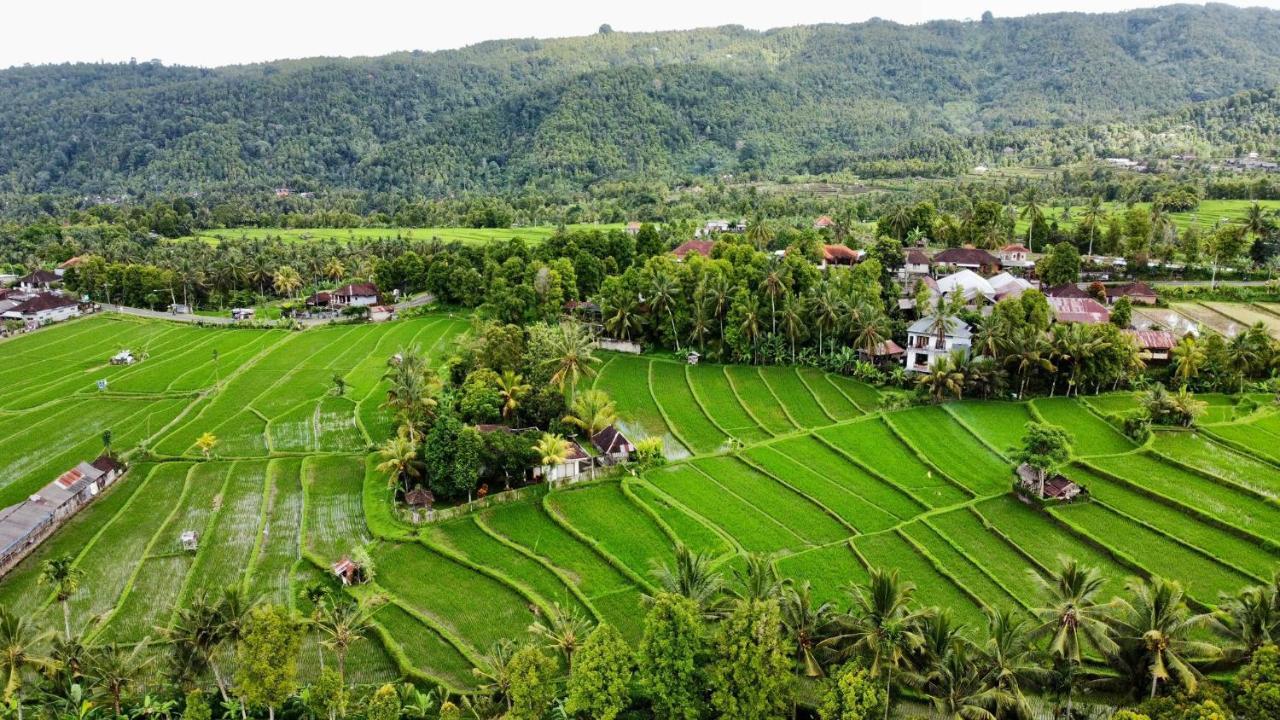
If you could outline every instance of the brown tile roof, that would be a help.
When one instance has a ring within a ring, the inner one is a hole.
[[[1044,294],[1048,297],[1079,298],[1083,299],[1092,298],[1088,291],[1079,287],[1073,283],[1066,283],[1044,289]]]
[[[349,284],[332,292],[332,296],[377,296],[379,292],[378,288],[373,283],[358,283],[354,284]]]
[[[876,357],[881,357],[899,355],[904,352],[903,348],[890,338],[878,344],[872,349],[871,356]],[[861,349],[857,352],[866,354],[864,350]]]
[[[681,244],[672,251],[675,256],[680,259],[684,259],[690,252],[695,252],[708,258],[716,241],[706,240],[690,240]]]
[[[905,262],[908,264],[919,265],[931,265],[930,257],[920,249],[911,249],[906,252]]]
[[[1123,296],[1140,297],[1148,297],[1155,298],[1156,294],[1154,290],[1144,282],[1138,281],[1121,285],[1109,286],[1105,289],[1108,297],[1119,297]]]
[[[858,257],[858,253],[842,244],[829,244],[823,246],[823,258],[825,262],[835,264],[852,264],[856,262]]]
[[[42,269],[38,269],[19,279],[18,283],[33,285],[54,283],[61,279],[52,271]]]
[[[57,267],[60,269],[64,270],[76,267],[84,263],[88,260],[89,255],[77,255],[61,263]]]
[[[113,458],[105,454],[101,455],[91,463],[92,467],[105,473],[115,470],[116,471],[123,469],[123,465]]]
[[[611,425],[592,436],[592,442],[599,452],[606,454],[610,454],[621,451],[630,444],[626,437],[612,425]]]
[[[1026,253],[1030,252],[1028,248],[1018,243],[1014,243],[1005,246],[1001,248],[1001,252],[1009,252],[1007,253],[1020,252]]]
[[[1001,262],[994,256],[984,250],[973,248],[950,248],[939,252],[933,258],[933,262],[960,265],[988,266],[999,267]]]
[[[77,301],[71,298],[51,293],[41,293],[21,303],[11,310],[24,315],[49,310],[78,305]]]

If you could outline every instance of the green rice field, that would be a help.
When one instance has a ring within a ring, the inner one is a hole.
[[[74,625],[97,617],[92,642],[145,643],[196,597],[236,583],[262,599],[306,609],[299,589],[326,576],[329,564],[369,542],[378,571],[367,594],[383,599],[374,616],[376,634],[351,659],[353,675],[370,680],[405,676],[466,693],[477,682],[472,672],[499,639],[527,637],[529,625],[557,605],[616,626],[634,643],[641,637],[642,596],[655,590],[655,568],[671,562],[677,542],[706,554],[727,573],[748,553],[767,554],[783,576],[810,583],[819,600],[847,604],[846,588],[876,567],[896,568],[917,585],[920,601],[949,608],[961,622],[979,622],[986,607],[1030,613],[1036,604],[1036,581],[1066,556],[1103,570],[1108,593],[1119,593],[1129,576],[1160,575],[1181,581],[1200,607],[1216,602],[1219,593],[1268,579],[1280,560],[1280,416],[1268,408],[1237,414],[1233,397],[1205,396],[1216,412],[1201,430],[1158,432],[1142,446],[1130,442],[1107,418],[1134,406],[1133,393],[1013,402],[959,402],[887,412],[873,387],[808,368],[688,365],[657,357],[606,354],[593,381],[617,402],[620,426],[634,438],[662,436],[669,462],[645,473],[601,473],[600,478],[494,505],[440,523],[409,527],[387,511],[383,478],[371,470],[370,447],[392,430],[380,404],[382,363],[400,346],[418,344],[439,360],[468,325],[461,319],[439,316],[374,325],[324,327],[300,332],[211,329],[102,317],[74,321],[5,343],[0,392],[0,492],[12,504],[101,447],[101,430],[112,428],[118,450],[145,444],[151,455],[0,582],[0,601],[56,626],[61,612],[35,580],[42,559],[70,553],[86,577],[70,605]],[[1011,453],[1031,419],[1062,425],[1073,436],[1073,463],[1064,472],[1090,489],[1091,501],[1040,511],[1013,497]],[[126,346],[146,358],[132,367],[110,367],[105,359]],[[207,460],[193,445],[206,430],[220,439]],[[200,533],[199,549],[184,552],[177,538],[187,529]],[[349,383],[344,398],[330,393],[334,373]]]

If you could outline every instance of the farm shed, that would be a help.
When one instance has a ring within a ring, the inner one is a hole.
[[[1067,502],[1075,499],[1082,494],[1088,493],[1082,487],[1060,474],[1055,474],[1044,479],[1043,496],[1040,496],[1040,477],[1036,469],[1023,462],[1017,469],[1020,487],[1044,499]]]
[[[1140,358],[1148,362],[1167,362],[1170,358],[1170,352],[1177,343],[1179,338],[1169,331],[1145,330],[1126,330],[1125,332],[1133,337],[1139,349]]]
[[[92,462],[81,462],[23,501],[0,510],[0,575],[6,573],[82,507],[92,501],[104,489],[113,483],[123,473],[123,466],[104,454]]]
[[[578,443],[572,440],[567,440],[568,450],[565,461],[559,464],[542,466],[543,476],[544,481],[555,481],[573,478],[590,469],[593,460]]]
[[[611,424],[594,435],[591,439],[594,446],[607,464],[614,464],[626,461],[635,449],[625,435]]]

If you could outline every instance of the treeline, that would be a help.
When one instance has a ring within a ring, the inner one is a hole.
[[[770,557],[749,554],[727,577],[711,557],[677,546],[674,563],[654,570],[656,593],[646,598],[642,637],[633,647],[616,628],[557,605],[531,625],[525,638],[498,642],[475,670],[479,691],[461,696],[409,684],[368,686],[351,683],[346,664],[353,647],[377,641],[372,618],[384,600],[374,593],[355,597],[322,580],[301,590],[297,609],[253,601],[238,586],[216,595],[197,595],[152,641],[133,647],[112,643],[89,646],[77,629],[47,630],[6,608],[0,608],[6,711],[49,719],[265,717],[366,720],[612,718],[680,719],[817,717],[823,720],[881,720],[903,701],[926,704],[939,717],[1002,720],[1031,717],[1034,704],[1048,706],[1057,718],[1107,717],[1116,720],[1256,720],[1280,716],[1280,580],[1242,590],[1209,607],[1192,600],[1176,581],[1131,578],[1122,594],[1108,599],[1100,573],[1066,558],[1038,582],[1039,593],[1024,599],[1032,610],[988,610],[984,628],[964,624],[949,609],[922,606],[911,583],[894,571],[872,569],[866,582],[851,584],[841,600],[819,600],[809,585],[780,578]],[[67,558],[47,560],[41,576],[65,607],[83,573]],[[308,633],[319,637],[319,661],[301,651]],[[1227,689],[1209,679],[1209,674],[1240,669]],[[361,582],[376,579],[377,566],[362,557]],[[302,682],[302,666],[314,680]]]
[[[278,187],[317,193],[342,189],[432,197],[524,190],[564,192],[616,180],[854,172],[865,176],[954,173],[1007,156],[1035,164],[1140,148],[1119,122],[1175,113],[1187,105],[1264,87],[1280,70],[1280,55],[1271,39],[1280,31],[1280,13],[1214,5],[1165,7],[1105,15],[1061,14],[905,26],[882,21],[786,28],[761,33],[734,27],[658,33],[603,33],[584,38],[497,41],[439,53],[404,53],[369,59],[311,59],[214,69],[166,67],[155,62],[25,67],[1,71],[0,193],[22,196],[43,193],[112,198],[216,192],[234,188],[268,193]],[[1274,121],[1216,106],[1207,111],[1182,111],[1193,142],[1234,149],[1274,149]]]

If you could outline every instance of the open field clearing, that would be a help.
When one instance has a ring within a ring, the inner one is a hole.
[[[1029,612],[1038,605],[1038,582],[1066,555],[1103,571],[1107,595],[1119,593],[1130,576],[1159,574],[1183,582],[1198,604],[1267,578],[1280,562],[1280,416],[1267,406],[1245,415],[1234,396],[1204,395],[1212,411],[1197,431],[1160,431],[1142,447],[1130,442],[1107,419],[1137,406],[1134,392],[1094,397],[972,402],[882,412],[879,392],[863,383],[810,368],[688,365],[661,358],[606,354],[592,383],[616,400],[622,427],[633,439],[653,435],[665,438],[668,464],[637,474],[601,472],[599,479],[526,496],[436,524],[404,525],[389,511],[370,447],[390,433],[393,422],[381,408],[386,356],[416,344],[438,363],[467,329],[465,319],[438,316],[383,324],[327,327],[300,332],[207,329],[109,318],[79,320],[6,343],[20,367],[38,382],[0,384],[1,494],[14,501],[101,449],[101,430],[110,428],[121,451],[145,442],[153,454],[0,582],[0,601],[59,627],[62,612],[36,580],[42,559],[69,553],[86,576],[70,604],[74,626],[102,617],[92,641],[137,643],[172,623],[175,611],[202,595],[236,584],[254,596],[309,611],[304,589],[331,580],[330,565],[364,545],[377,567],[370,593],[386,599],[374,612],[374,634],[351,657],[351,676],[378,680],[405,674],[462,692],[477,687],[471,671],[499,639],[526,637],[529,625],[557,605],[618,626],[632,643],[642,634],[643,594],[654,591],[656,567],[673,563],[676,542],[708,555],[726,575],[743,567],[745,552],[769,554],[781,576],[809,583],[815,600],[847,603],[847,589],[877,567],[894,568],[917,586],[920,602],[949,608],[959,622],[978,623],[987,607]],[[1063,473],[1089,488],[1093,501],[1039,511],[1011,496],[1013,449],[1036,418],[1062,426],[1073,436],[1072,463]],[[123,368],[105,365],[121,339],[149,350],[143,362]],[[220,440],[206,459],[193,443],[205,431]],[[187,530],[199,534],[198,549],[184,551],[178,538]],[[110,379],[107,393],[94,388],[100,373]],[[333,392],[335,374],[346,381],[343,396]],[[303,653],[317,653],[316,637],[309,637]]]

